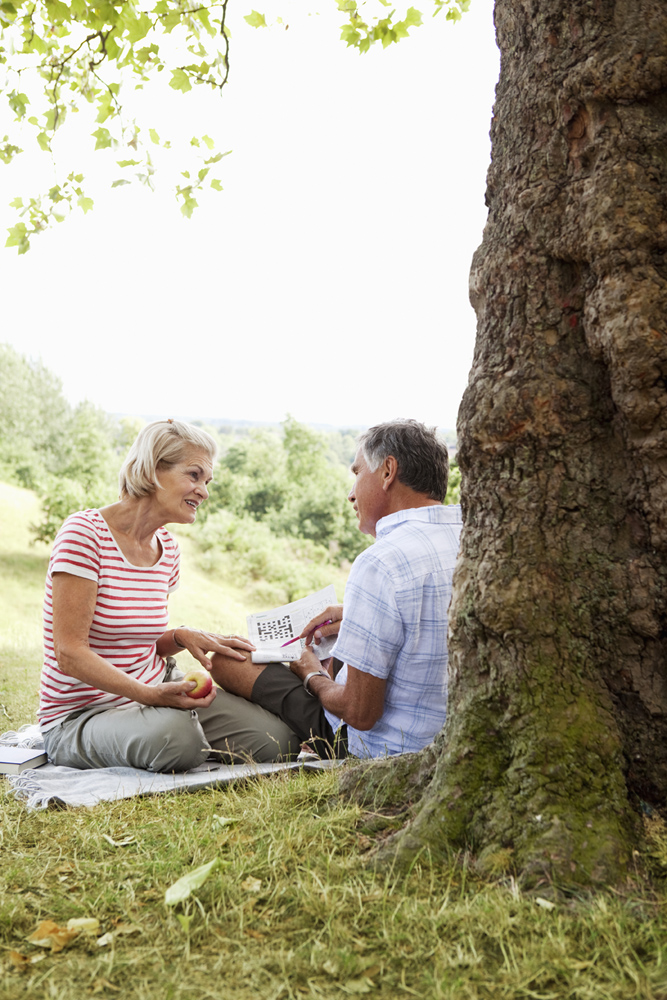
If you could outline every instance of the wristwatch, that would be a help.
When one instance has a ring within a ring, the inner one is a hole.
[[[316,695],[311,692],[308,686],[308,683],[311,678],[318,676],[324,676],[331,679],[329,674],[325,670],[321,669],[317,671],[309,672],[304,678],[302,683],[305,690],[308,695],[312,697],[316,697]]]

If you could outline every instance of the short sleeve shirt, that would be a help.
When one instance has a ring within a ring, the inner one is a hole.
[[[352,755],[374,757],[419,750],[429,743],[444,725],[447,701],[447,646],[448,612],[452,591],[452,580],[462,526],[460,506],[434,505],[395,512],[377,522],[376,543],[355,559],[345,591],[343,619],[333,655],[345,662],[335,681],[346,683],[348,665],[386,681],[383,715],[369,731],[357,731],[348,725],[348,745]],[[327,717],[335,732],[341,721],[327,711]]]
[[[44,606],[44,660],[40,690],[39,723],[44,732],[75,711],[91,707],[113,708],[130,703],[127,698],[99,690],[61,671],[55,656],[53,641],[52,585],[53,573],[62,572],[94,581],[97,586],[96,604],[88,638],[90,648],[111,664],[144,684],[158,684],[164,675],[165,661],[157,654],[156,643],[168,628],[167,597],[178,586],[180,559],[177,543],[165,528],[158,529],[157,536],[162,551],[157,563],[149,567],[131,565],[122,553],[100,511],[92,509],[76,513],[68,517],[55,540],[47,573]]]

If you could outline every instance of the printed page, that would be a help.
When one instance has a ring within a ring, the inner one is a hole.
[[[337,603],[334,585],[330,585],[324,589],[299,600],[266,612],[247,616],[248,638],[258,648],[252,655],[252,662],[263,663],[275,661],[290,662],[299,658],[306,640],[298,640],[284,647],[282,644],[297,637],[310,620],[330,605]],[[328,658],[337,638],[333,636],[322,640],[319,646],[313,643],[312,648],[320,660]]]

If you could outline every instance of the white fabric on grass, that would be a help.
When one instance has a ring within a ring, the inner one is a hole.
[[[326,770],[342,762],[333,760],[305,759],[290,763],[274,763],[225,765],[208,762],[186,772],[165,774],[127,767],[116,767],[84,770],[47,764],[35,769],[27,769],[20,774],[6,776],[16,798],[25,801],[28,810],[38,810],[53,806],[66,807],[93,806],[101,802],[166,792],[191,791],[204,787],[213,787],[277,772],[303,768],[307,770]],[[0,735],[0,744],[42,748],[43,740],[37,726],[24,726],[17,732],[11,731]]]

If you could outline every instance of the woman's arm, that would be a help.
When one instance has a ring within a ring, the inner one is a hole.
[[[163,657],[172,656],[186,648],[209,672],[213,666],[207,657],[206,653],[219,653],[240,660],[245,660],[245,654],[240,651],[250,652],[257,648],[248,640],[236,635],[225,636],[183,626],[168,630],[157,642],[157,652]]]
[[[62,572],[55,572],[52,579],[53,631],[55,656],[62,672],[100,690],[124,697],[144,705],[175,707],[187,709],[207,707],[215,698],[215,687],[207,698],[193,699],[187,696],[195,682],[176,682],[148,685],[134,679],[89,648],[88,637],[95,610],[98,586],[94,581]]]

